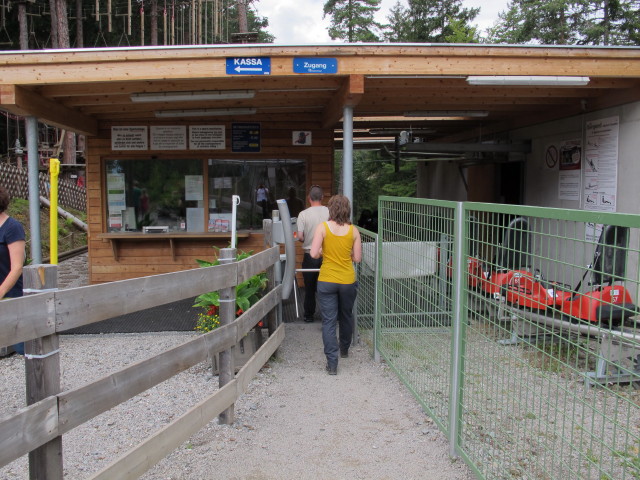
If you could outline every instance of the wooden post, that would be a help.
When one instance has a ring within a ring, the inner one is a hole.
[[[57,333],[48,336],[25,342],[26,397],[28,406],[43,399],[60,393],[60,370],[59,341]],[[59,436],[29,453],[29,463],[30,479],[58,480],[63,478],[62,436]],[[23,271],[24,289],[29,293],[35,293],[39,290],[53,289],[57,287],[57,265],[43,264],[26,266]]]
[[[265,219],[263,222],[264,242],[266,247],[272,247],[273,243],[272,239],[273,235],[272,227],[273,223],[271,219]],[[269,336],[271,336],[278,326],[277,318],[278,318],[276,309],[271,309],[267,316],[267,327]],[[273,290],[276,286],[275,269],[273,265],[266,269],[268,281],[268,287],[269,291]],[[275,356],[277,353],[277,349],[274,354]]]
[[[219,290],[220,305],[219,313],[220,327],[232,323],[236,317],[236,286]],[[219,387],[221,388],[233,380],[235,376],[234,353],[234,346],[229,349],[219,353]],[[231,263],[236,261],[236,249],[230,248],[225,248],[220,250],[220,255],[219,260],[222,265]],[[234,405],[232,405],[219,415],[219,424],[232,424],[234,421]]]

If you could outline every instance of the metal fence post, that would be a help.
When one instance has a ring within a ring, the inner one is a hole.
[[[458,202],[455,209],[454,222],[453,287],[453,318],[451,372],[451,384],[449,414],[450,453],[452,457],[458,456],[457,449],[460,437],[462,388],[464,367],[463,362],[464,340],[466,317],[465,283],[466,279],[464,268],[467,262],[465,227],[465,211],[463,202]]]
[[[43,399],[61,393],[60,380],[60,370],[59,339],[57,333],[25,342],[25,358],[26,392],[27,404],[31,405]],[[30,479],[63,480],[62,436],[59,436],[29,453],[29,473]],[[26,293],[36,293],[40,291],[53,289],[57,288],[57,265],[43,264],[26,266],[23,273],[24,281],[24,289]]]
[[[375,235],[375,256],[374,265],[376,265],[376,270],[374,290],[374,323],[373,334],[374,356],[374,361],[378,363],[381,362],[381,356],[378,347],[378,340],[380,324],[380,317],[379,298],[381,298],[379,291],[382,287],[382,266],[381,261],[379,264],[380,246],[382,243],[380,240],[380,234]]]
[[[219,290],[219,298],[220,304],[219,313],[220,327],[234,322],[236,315],[236,292],[237,274],[234,286]],[[234,346],[229,349],[219,353],[219,387],[221,388],[233,380],[235,375],[234,354]],[[232,248],[225,248],[220,250],[220,255],[219,260],[221,265],[229,264],[236,261],[236,249]],[[232,424],[234,421],[234,406],[233,404],[219,415],[219,424]]]

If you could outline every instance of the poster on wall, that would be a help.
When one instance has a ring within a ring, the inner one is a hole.
[[[203,175],[185,175],[185,201],[199,201],[203,200]]]
[[[126,202],[125,179],[124,174],[120,173],[111,173],[107,175],[107,194],[108,210],[110,214],[116,214],[121,215],[121,213],[126,207]]]
[[[261,137],[260,130],[261,126],[260,123],[232,123],[232,152],[249,153],[253,152],[256,153],[260,152]]]
[[[579,201],[580,197],[581,181],[581,169],[582,143],[581,139],[565,140],[559,144],[558,152],[559,174],[559,199],[564,200],[572,200]]]
[[[150,126],[150,140],[151,150],[186,150],[187,146],[186,135],[186,126],[172,126],[165,125],[161,126]]]
[[[292,131],[292,144],[299,146],[308,146],[312,145],[312,131]]]
[[[616,212],[617,185],[619,125],[619,117],[615,116],[586,122],[586,141],[583,172],[584,182],[583,209],[588,210]]]
[[[189,127],[189,148],[192,150],[223,150],[226,148],[225,139],[225,125],[196,125]]]
[[[113,126],[111,129],[111,150],[148,150],[148,126]]]

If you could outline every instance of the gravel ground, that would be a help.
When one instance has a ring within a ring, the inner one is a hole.
[[[198,479],[213,478],[236,479],[427,479],[450,480],[475,478],[463,461],[449,458],[447,440],[387,366],[373,362],[365,345],[353,347],[348,359],[341,359],[337,376],[328,376],[324,370],[320,324],[289,323],[278,357],[263,368],[236,404],[236,421],[232,426],[219,425],[215,419],[142,477],[146,479]],[[142,439],[161,428],[217,389],[218,377],[212,374],[208,363],[203,363],[95,418],[63,437],[65,478],[74,479],[86,478],[125,452]],[[63,370],[63,389],[73,388],[192,338],[194,333],[88,335],[61,336],[61,362]],[[0,359],[4,385],[0,403],[0,417],[12,414],[24,404],[24,359],[14,355]],[[25,456],[0,469],[0,479],[28,478],[27,461]]]

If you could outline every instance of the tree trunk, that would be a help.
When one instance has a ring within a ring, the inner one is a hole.
[[[158,0],[151,0],[151,12],[150,16],[151,16],[150,44],[153,45],[158,45]]]
[[[83,31],[82,0],[76,0],[76,48],[84,48],[83,35]]]
[[[246,4],[246,0],[237,0],[238,11],[239,33],[247,33],[248,31],[247,8]]]
[[[58,37],[58,32],[57,9],[57,5],[56,0],[49,0],[50,5],[51,25],[51,48],[59,48]]]
[[[28,34],[28,30],[26,10],[26,3],[21,1],[18,5],[19,36],[19,42],[20,50],[29,50],[28,40],[29,40]]]
[[[56,0],[57,33],[58,41],[58,48],[69,48],[70,44],[68,23],[67,10],[67,0]]]

